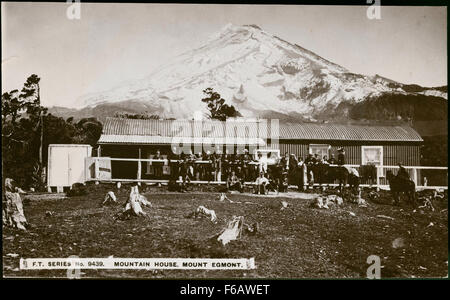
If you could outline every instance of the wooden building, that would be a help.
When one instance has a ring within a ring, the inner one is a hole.
[[[322,157],[325,155],[329,156],[333,154],[337,157],[337,149],[342,146],[346,152],[346,164],[363,165],[371,163],[378,165],[395,165],[399,162],[406,166],[420,166],[420,150],[423,140],[417,132],[409,126],[403,125],[390,126],[386,125],[357,125],[325,124],[317,124],[307,123],[305,124],[280,124],[280,144],[279,148],[281,153],[293,153],[299,156],[305,157],[308,153],[317,153]]]
[[[310,153],[329,157],[333,155],[337,158],[337,149],[342,146],[346,153],[346,163],[357,165],[373,164],[386,166],[395,165],[399,162],[406,166],[420,166],[420,147],[423,141],[419,134],[409,126],[403,125],[355,125],[304,123],[276,123],[262,124],[258,122],[244,122],[237,120],[231,123],[207,120],[200,121],[182,120],[150,120],[115,118],[107,118],[98,145],[99,156],[115,158],[138,158],[145,159],[152,158],[158,149],[165,158],[174,151],[179,151],[183,145],[184,152],[198,153],[206,144],[212,152],[216,151],[223,153],[228,150],[250,149],[251,154],[255,148],[266,148],[279,149],[281,155],[288,154],[294,154],[303,158]],[[112,176],[116,178],[136,178],[136,162],[130,161],[112,161]],[[143,166],[143,180],[149,173],[149,163]],[[271,139],[271,134],[275,134],[279,139]]]

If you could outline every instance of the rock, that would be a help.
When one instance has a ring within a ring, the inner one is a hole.
[[[285,201],[281,201],[281,210],[286,209],[289,205],[289,203]]]
[[[117,199],[114,193],[115,192],[110,191],[105,195],[104,202],[103,200],[102,205],[113,204],[117,204]]]
[[[312,207],[319,208],[324,208],[324,201],[322,197],[320,196],[316,198],[315,198],[311,204]]]
[[[396,238],[392,243],[392,247],[395,249],[399,248],[403,248],[405,247],[405,243],[403,238]]]
[[[223,202],[224,200],[228,199],[225,193],[221,193],[219,199],[219,201]]]
[[[365,199],[364,199],[359,196],[358,195],[357,202],[358,206],[363,207],[367,207],[367,203]]]
[[[207,209],[205,206],[199,206],[196,210],[194,214],[194,217],[202,216],[206,216],[210,218],[211,222],[215,223],[217,222],[217,218],[214,210]]]

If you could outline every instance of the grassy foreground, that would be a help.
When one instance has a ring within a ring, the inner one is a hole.
[[[3,228],[3,273],[5,277],[66,277],[66,270],[50,270],[26,271],[18,269],[20,258],[65,257],[76,255],[80,257],[108,257],[155,258],[159,257],[246,258],[255,257],[257,269],[241,271],[213,270],[82,270],[82,277],[181,278],[366,278],[367,257],[374,254],[380,256],[382,266],[381,277],[442,277],[448,275],[448,220],[447,199],[437,204],[434,213],[429,208],[414,210],[404,203],[399,207],[369,202],[369,207],[359,207],[355,204],[347,203],[340,207],[333,207],[328,210],[312,208],[306,194],[302,198],[262,197],[240,194],[228,194],[229,199],[243,203],[218,202],[218,192],[167,193],[164,187],[148,189],[144,194],[153,203],[153,208],[144,208],[149,217],[120,221],[112,218],[122,207],[100,205],[107,191],[114,190],[121,204],[127,199],[129,188],[124,186],[118,192],[109,185],[89,186],[89,195],[62,199],[24,198],[24,212],[32,228],[27,232]],[[233,215],[243,215],[246,223],[259,222],[259,233],[254,236],[246,236],[225,246],[218,245],[210,241],[210,237],[219,232]],[[216,225],[205,219],[194,219],[185,217],[200,205],[215,210],[219,221]],[[391,244],[398,238],[403,238],[404,246],[394,248]],[[280,200],[288,201],[290,205],[287,209],[281,210]],[[47,210],[53,212],[51,216],[46,215]],[[392,218],[384,218],[377,215],[384,215]]]

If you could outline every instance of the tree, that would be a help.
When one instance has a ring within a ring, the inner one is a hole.
[[[3,125],[8,119],[10,119],[12,123],[15,123],[20,113],[23,108],[23,105],[19,98],[18,90],[14,90],[8,93],[4,93],[2,96],[2,123]]]
[[[40,84],[39,86],[40,78],[35,74],[30,75],[26,81],[19,97],[23,100],[23,105],[26,110],[26,113],[30,116],[30,120],[31,119],[37,120],[36,125],[33,129],[37,131],[38,130],[40,131],[39,138],[39,142],[38,163],[35,168],[35,172],[42,177],[43,165],[43,144],[44,132],[43,115],[47,109],[41,106],[40,95]]]
[[[70,143],[88,144],[95,146],[101,134],[102,124],[94,118],[86,118],[74,123],[72,118],[64,119],[47,113],[47,109],[41,105],[39,97],[39,77],[32,75],[27,80],[21,94],[16,90],[2,94],[2,166],[3,178],[9,177],[13,179],[22,187],[33,187],[39,190],[45,189],[44,178],[42,178],[42,167],[47,164],[47,152],[42,149],[47,149],[49,144]]]
[[[103,127],[101,122],[100,122],[95,118],[82,118],[79,122],[75,124],[76,134],[72,139],[72,143],[89,144],[94,147],[97,143],[101,135]]]
[[[212,119],[216,119],[221,121],[225,121],[228,117],[240,117],[241,115],[235,108],[233,105],[229,105],[225,104],[225,100],[221,96],[220,94],[216,92],[211,88],[208,88],[202,91],[207,96],[201,101],[207,103],[208,109],[210,113],[209,118]]]

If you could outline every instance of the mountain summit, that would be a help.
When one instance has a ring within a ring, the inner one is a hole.
[[[229,24],[212,36],[200,47],[184,53],[176,57],[169,63],[160,67],[146,78],[121,85],[109,91],[82,96],[81,101],[91,107],[107,103],[138,102],[154,113],[162,117],[185,118],[192,118],[194,111],[206,111],[206,106],[201,100],[204,89],[210,87],[219,92],[228,104],[234,105],[243,116],[248,117],[262,116],[268,112],[285,115],[298,114],[307,119],[313,119],[315,115],[337,107],[341,103],[357,103],[367,98],[386,93],[395,93],[406,94],[402,84],[379,76],[367,76],[353,73],[343,67],[333,63],[302,47],[288,42],[266,32],[256,25],[237,26]],[[439,96],[447,98],[447,94],[435,91]]]

